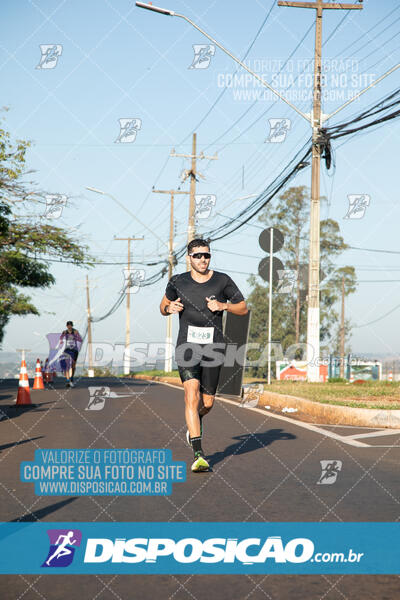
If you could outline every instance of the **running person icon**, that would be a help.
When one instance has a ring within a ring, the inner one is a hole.
[[[202,421],[204,416],[209,413],[213,406],[220,372],[224,360],[225,342],[222,330],[222,318],[224,310],[240,315],[245,315],[248,311],[243,295],[230,277],[226,274],[209,269],[211,256],[209,243],[202,239],[194,239],[189,244],[187,250],[190,260],[191,270],[174,276],[170,279],[160,306],[160,310],[162,315],[179,314],[179,330],[175,354],[175,358],[185,393],[185,417],[188,431],[187,438],[194,451],[194,461],[191,468],[195,472],[209,470],[209,465],[202,450]]]
[[[66,555],[71,554],[71,550],[65,546],[76,544],[76,540],[72,539],[74,534],[73,531],[69,531],[68,534],[64,535],[61,534],[58,538],[56,542],[57,548],[53,554],[46,562],[46,565],[50,566],[50,562],[55,558],[60,558]],[[63,541],[60,543],[61,538]]]
[[[64,373],[67,379],[66,387],[74,387],[74,383],[73,381],[78,354],[82,343],[82,339],[78,331],[73,328],[73,322],[71,321],[66,322],[67,329],[63,331],[60,337],[59,343],[64,345],[64,352],[67,356],[71,365],[70,368],[67,364]]]

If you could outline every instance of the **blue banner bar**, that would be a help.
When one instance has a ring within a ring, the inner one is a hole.
[[[255,573],[290,574],[400,574],[400,523],[266,523],[260,522],[238,523],[189,523],[185,522],[167,523],[115,523],[42,522],[38,523],[0,523],[0,574],[158,574],[201,573],[208,574]]]

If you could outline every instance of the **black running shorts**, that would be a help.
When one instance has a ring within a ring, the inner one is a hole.
[[[78,350],[69,348],[68,348],[64,350],[64,353],[70,356],[74,362],[76,362],[78,355]]]
[[[200,361],[193,365],[187,366],[177,366],[182,383],[191,379],[197,379],[200,383],[200,391],[208,395],[214,396],[217,390],[220,372],[222,367],[222,363],[216,366],[208,366],[204,363],[212,362],[212,359],[206,356],[203,356]]]

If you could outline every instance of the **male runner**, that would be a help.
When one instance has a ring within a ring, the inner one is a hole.
[[[64,354],[66,354],[70,357],[71,363],[71,367],[65,370],[65,375],[67,379],[66,387],[73,387],[75,385],[73,381],[76,365],[78,355],[80,348],[80,344],[82,343],[82,339],[78,331],[73,328],[73,322],[71,321],[66,322],[67,329],[63,331],[60,337],[59,343],[65,345]]]
[[[208,242],[202,239],[194,239],[189,243],[187,251],[190,258],[191,271],[173,276],[168,283],[165,294],[160,305],[160,310],[163,315],[179,313],[179,329],[175,357],[185,394],[185,417],[188,430],[188,440],[194,451],[194,461],[191,468],[195,472],[208,470],[209,466],[202,449],[202,418],[212,409],[220,371],[223,363],[225,343],[222,331],[222,316],[224,310],[239,315],[246,315],[248,310],[242,294],[228,275],[209,269],[211,254]]]

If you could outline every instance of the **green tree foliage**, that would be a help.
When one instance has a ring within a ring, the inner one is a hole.
[[[295,281],[292,293],[278,294],[274,288],[272,311],[272,339],[281,343],[284,352],[292,344],[306,342],[309,238],[310,200],[308,189],[304,186],[290,188],[279,197],[276,203],[272,203],[266,207],[258,219],[267,227],[272,226],[276,227],[284,234],[284,245],[277,255],[282,260],[285,269],[289,269],[295,272]],[[336,307],[341,295],[342,276],[345,276],[346,295],[353,293],[356,288],[356,277],[354,268],[350,266],[339,268],[335,267],[335,260],[347,247],[340,233],[339,224],[332,219],[321,220],[320,233],[321,286],[320,304],[321,316],[321,350],[336,350],[339,320],[339,314]],[[267,344],[268,292],[268,283],[264,283],[260,278],[251,276],[249,280],[252,291],[248,299],[248,304],[252,311],[250,334],[249,341]],[[347,327],[348,337],[351,330]]]
[[[36,191],[33,181],[25,181],[28,174],[26,167],[26,152],[30,145],[29,142],[18,140],[13,143],[8,132],[0,128],[0,343],[4,336],[4,330],[12,315],[40,314],[28,294],[21,293],[21,288],[47,288],[56,281],[50,271],[51,263],[45,259],[67,260],[77,265],[92,265],[92,260],[88,254],[88,248],[63,229],[43,222],[43,216],[37,214],[37,209],[45,206],[44,192]],[[28,214],[35,211],[37,216]]]

